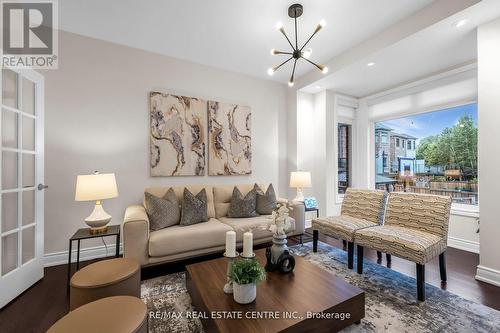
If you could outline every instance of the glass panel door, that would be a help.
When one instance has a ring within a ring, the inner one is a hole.
[[[2,77],[1,81],[0,150],[0,192],[1,197],[0,202],[1,219],[0,228],[0,288],[3,292],[0,296],[0,308],[33,284],[43,276],[42,256],[43,252],[43,191],[38,191],[37,184],[43,183],[43,79],[40,74],[30,70],[12,70],[4,67],[1,71]]]

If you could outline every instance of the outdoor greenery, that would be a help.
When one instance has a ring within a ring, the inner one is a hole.
[[[457,124],[450,128],[445,128],[441,134],[427,137],[421,140],[417,149],[416,154],[416,159],[424,159],[427,166],[443,166],[447,169],[455,169],[468,170],[475,175],[477,168],[477,129],[472,118],[468,116],[462,116]]]
[[[243,260],[238,260],[233,263],[230,272],[230,278],[233,282],[243,285],[241,284],[257,283],[263,281],[266,277],[266,272],[264,268],[260,265],[258,261],[254,259],[249,260],[245,259]]]

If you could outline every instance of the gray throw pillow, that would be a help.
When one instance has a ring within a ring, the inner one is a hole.
[[[179,224],[180,216],[180,208],[175,193],[171,187],[162,198],[157,197],[149,193],[145,192],[145,199],[146,211],[149,218],[149,222],[150,230],[153,231],[159,230],[174,225]]]
[[[228,216],[233,218],[237,218],[252,217],[258,216],[256,209],[256,192],[255,188],[248,192],[244,197],[238,188],[234,186],[233,190],[230,207],[228,212]]]
[[[272,184],[270,184],[265,193],[262,190],[256,183],[254,187],[256,191],[256,210],[258,214],[265,215],[270,215],[276,209],[277,205],[277,200],[275,192]]]
[[[208,222],[207,203],[207,197],[206,190],[202,189],[195,197],[188,189],[184,188],[182,207],[182,211],[180,225],[185,226],[191,225],[202,222]]]

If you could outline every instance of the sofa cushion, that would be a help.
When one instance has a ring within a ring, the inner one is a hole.
[[[180,221],[180,225],[185,226],[199,223],[208,221],[207,208],[207,198],[206,191],[207,190],[203,189],[194,196],[189,190],[185,188],[184,191],[181,220]]]
[[[257,193],[255,188],[251,190],[244,196],[242,194],[239,189],[235,186],[233,190],[230,207],[228,213],[229,217],[237,218],[254,217],[258,215],[256,211],[256,200]]]
[[[155,257],[166,256],[175,254],[220,246],[225,245],[225,233],[233,228],[215,219],[211,218],[209,221],[187,226],[183,226],[177,225],[156,231],[150,233],[149,244],[149,255]]]
[[[254,188],[254,184],[238,184],[236,185],[222,185],[213,187],[213,195],[215,211],[215,217],[218,218],[228,215],[230,205],[234,186],[237,186],[241,193],[245,195]],[[262,188],[267,188],[268,184],[258,184]]]
[[[441,253],[446,250],[446,241],[441,237],[422,231],[396,226],[376,226],[370,228],[362,229],[356,232],[354,240],[357,245],[365,246],[372,249],[394,255],[411,261],[420,264],[424,264]]]
[[[244,233],[251,230],[252,231],[254,240],[271,237],[272,233],[264,229],[270,222],[270,216],[256,216],[258,217],[244,218],[239,218],[221,217],[219,220],[223,223],[231,227],[236,233],[236,238],[237,242],[242,242]],[[291,219],[292,224],[290,230],[286,233],[292,233],[295,229],[295,220]]]
[[[270,183],[265,193],[261,187],[256,183],[254,188],[255,188],[257,193],[256,208],[258,214],[265,215],[270,215],[277,207],[277,200],[273,185]]]
[[[179,224],[180,218],[180,208],[174,191],[170,188],[162,198],[157,197],[149,193],[145,192],[145,206],[149,219],[150,230],[155,231],[172,225]]]
[[[195,194],[200,192],[202,189],[206,189],[207,201],[207,213],[209,218],[214,218],[215,216],[214,200],[213,191],[213,187],[205,185],[187,185],[185,186],[175,186],[171,187],[175,192],[177,199],[180,205],[182,204],[184,189],[187,188],[190,192]],[[145,188],[145,192],[150,193],[158,197],[163,197],[167,191],[170,187],[153,187],[149,188]]]
[[[341,216],[325,217],[314,219],[312,221],[312,229],[317,230],[323,234],[336,237],[349,242],[354,242],[354,237],[355,231],[365,228],[370,227],[377,226],[378,224],[367,220],[355,218],[350,216],[342,215]]]

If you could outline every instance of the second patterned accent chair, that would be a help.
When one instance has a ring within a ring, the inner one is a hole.
[[[439,255],[441,281],[446,282],[445,252],[447,247],[447,239],[449,219],[451,206],[451,197],[445,196],[393,192],[388,195],[383,225],[357,231],[354,240],[357,245],[357,255],[358,273],[362,274],[363,268],[363,247],[365,247],[403,258],[416,263],[417,275],[417,298],[421,301],[425,301],[425,264]]]
[[[380,190],[374,190],[356,189],[348,188],[345,194],[341,209],[341,216],[323,217],[312,220],[313,238],[313,252],[317,252],[317,247],[319,232],[325,235],[340,239],[347,242],[348,258],[348,268],[353,269],[354,238],[355,232],[362,229],[379,225],[381,221],[382,217],[385,200],[385,192]]]

